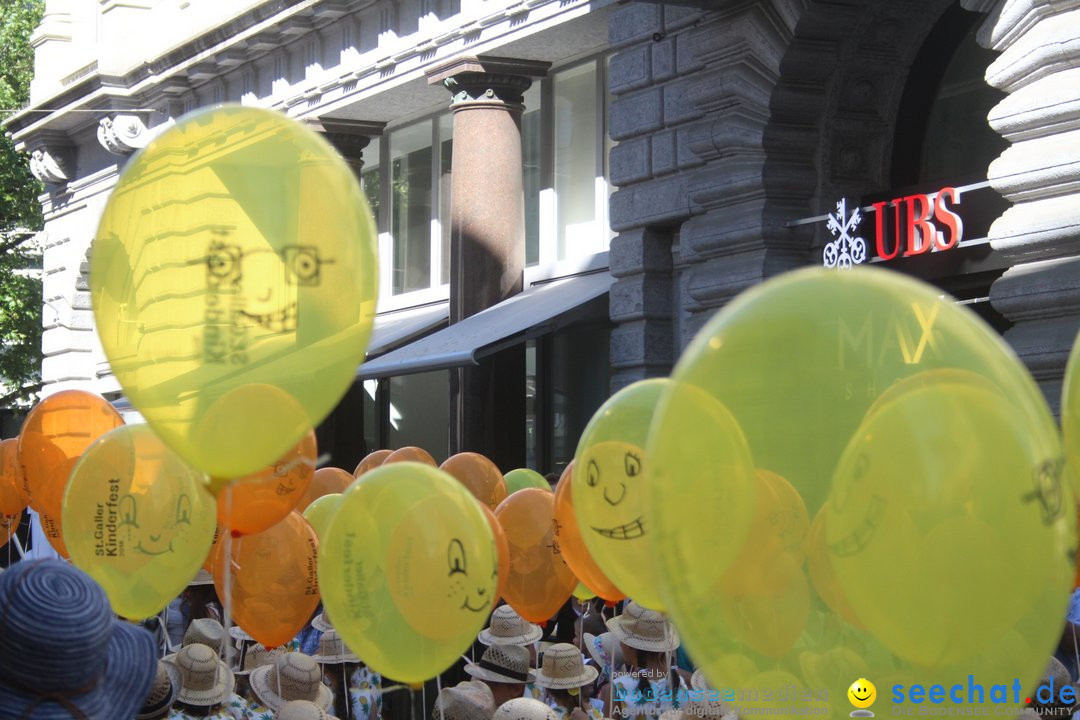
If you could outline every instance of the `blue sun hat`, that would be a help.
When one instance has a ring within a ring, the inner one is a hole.
[[[65,562],[53,559],[22,561],[0,574],[0,720],[29,717],[39,720],[70,720],[74,717],[89,720],[110,720],[133,717],[147,699],[157,668],[157,655],[153,637],[143,628],[116,619],[104,592],[88,575]]]

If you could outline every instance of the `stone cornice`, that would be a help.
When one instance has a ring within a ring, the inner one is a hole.
[[[56,95],[13,115],[4,125],[18,143],[25,146],[26,140],[43,131],[73,132],[101,118],[72,115],[71,110],[100,109],[102,115],[117,111],[154,108],[154,112],[175,115],[171,101],[198,86],[191,74],[209,78],[207,62],[217,67],[217,77],[242,67],[295,39],[285,31],[299,25],[319,28],[348,12],[354,13],[374,5],[377,0],[278,0],[266,3],[120,76],[105,76],[96,70]],[[470,13],[456,16],[459,27],[439,27],[436,32],[411,35],[394,51],[383,46],[355,57],[349,64],[329,68],[318,77],[296,83],[286,92],[260,97],[255,105],[285,110],[297,118],[337,111],[353,102],[352,98],[388,81],[404,81],[459,50],[461,43],[481,45],[481,39],[495,39],[519,30],[522,9],[531,13],[530,21],[547,21],[556,16],[573,17],[595,6],[582,0],[525,0],[493,9],[489,14],[478,17]],[[238,62],[239,53],[247,53],[247,62]],[[36,110],[42,105],[51,109],[48,113]],[[380,58],[380,50],[389,53]]]

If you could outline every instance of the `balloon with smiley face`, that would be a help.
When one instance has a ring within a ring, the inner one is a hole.
[[[925,687],[951,684],[956,677],[1008,677],[1029,688],[1036,681],[1059,634],[1072,585],[1076,544],[1073,490],[1062,469],[1062,447],[1043,394],[999,334],[941,290],[888,270],[860,266],[841,272],[810,268],[778,276],[747,291],[715,314],[685,351],[672,373],[673,386],[710,399],[718,411],[713,420],[694,410],[694,403],[661,399],[647,445],[656,479],[648,518],[653,519],[666,604],[690,654],[714,682],[727,684],[719,658],[730,652],[769,654],[804,687],[816,687],[798,660],[804,652],[822,656],[836,648],[855,650],[866,666],[843,680],[842,688],[861,676],[888,688],[907,675]],[[787,481],[773,484],[778,533],[766,533],[755,510],[765,490],[747,471],[765,468]],[[709,575],[729,572],[743,547],[758,556],[736,584],[718,582]],[[811,611],[803,629],[788,627],[778,634],[771,617],[798,618],[809,601]],[[747,589],[755,596],[725,613],[717,594],[737,599]],[[851,712],[846,697],[830,692],[830,714]],[[801,580],[800,553],[807,557],[810,584]],[[1002,581],[1020,572],[1023,580],[1002,590]],[[783,552],[761,555],[778,542]],[[781,705],[774,696],[768,707],[775,713]]]
[[[411,684],[431,678],[453,664],[484,626],[493,604],[498,572],[498,554],[493,534],[480,506],[461,483],[437,468],[413,461],[387,464],[369,471],[349,487],[326,532],[317,563],[325,610],[348,645],[377,672]]]
[[[153,616],[182,591],[198,571],[213,541],[216,511],[214,499],[205,488],[205,475],[187,464],[146,425],[123,426],[101,437],[85,452],[73,470],[63,502],[63,533],[73,563],[91,575],[105,589],[115,612],[132,620]]]
[[[655,567],[651,557],[651,531],[645,519],[648,476],[648,463],[644,449],[653,412],[669,381],[662,379],[651,379],[632,384],[616,393],[598,409],[583,432],[576,451],[571,489],[578,525],[585,544],[595,562],[617,588],[643,606],[656,610],[663,610]]]
[[[193,465],[218,478],[235,478],[258,472],[284,454],[333,409],[353,381],[371,332],[377,287],[376,235],[370,208],[353,172],[325,139],[279,112],[227,104],[203,109],[179,119],[130,160],[110,195],[94,240],[90,285],[97,330],[112,369],[126,395],[167,444]]]

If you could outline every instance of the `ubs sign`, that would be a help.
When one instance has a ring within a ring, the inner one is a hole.
[[[960,205],[962,188],[946,187],[931,194],[916,193],[870,204],[867,211],[874,215],[873,261],[887,261],[901,256],[910,257],[932,252],[946,251],[955,247],[963,240],[964,224],[962,217],[956,212]],[[837,201],[836,212],[828,215],[827,226],[834,239],[825,245],[822,263],[827,267],[848,268],[868,261],[868,244],[858,231],[863,218],[862,210],[856,206],[849,215],[847,198]]]

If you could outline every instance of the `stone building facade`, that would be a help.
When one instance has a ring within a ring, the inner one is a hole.
[[[490,451],[503,463],[556,471],[570,457],[584,421],[609,392],[640,378],[663,375],[709,316],[742,290],[791,268],[820,263],[829,234],[820,218],[842,198],[867,201],[899,188],[956,180],[948,173],[969,164],[999,202],[981,244],[951,270],[896,264],[959,295],[1003,332],[1056,407],[1064,365],[1080,322],[1080,3],[1075,0],[707,0],[614,3],[579,0],[288,0],[218,3],[207,0],[143,0],[139,2],[48,0],[46,16],[34,37],[38,65],[30,106],[7,124],[45,184],[45,392],[78,386],[115,396],[119,391],[95,337],[86,283],[87,253],[100,211],[127,157],[182,114],[206,105],[235,101],[277,109],[325,133],[364,179],[379,219],[383,277],[379,319],[387,341],[371,353],[376,374],[362,375],[337,418],[343,436],[363,436],[363,446],[438,443],[436,458],[466,448]],[[480,335],[471,348],[455,324],[523,293],[524,323],[499,316],[461,326]],[[421,346],[424,335],[465,348],[452,357]],[[499,226],[493,237],[465,240],[463,228]],[[390,190],[396,178],[424,188],[415,196]],[[979,101],[957,110],[942,87]],[[910,157],[947,158],[955,161],[911,169]],[[432,415],[410,435],[408,414]],[[564,290],[542,293],[560,279]],[[462,113],[463,103],[487,115]]]

